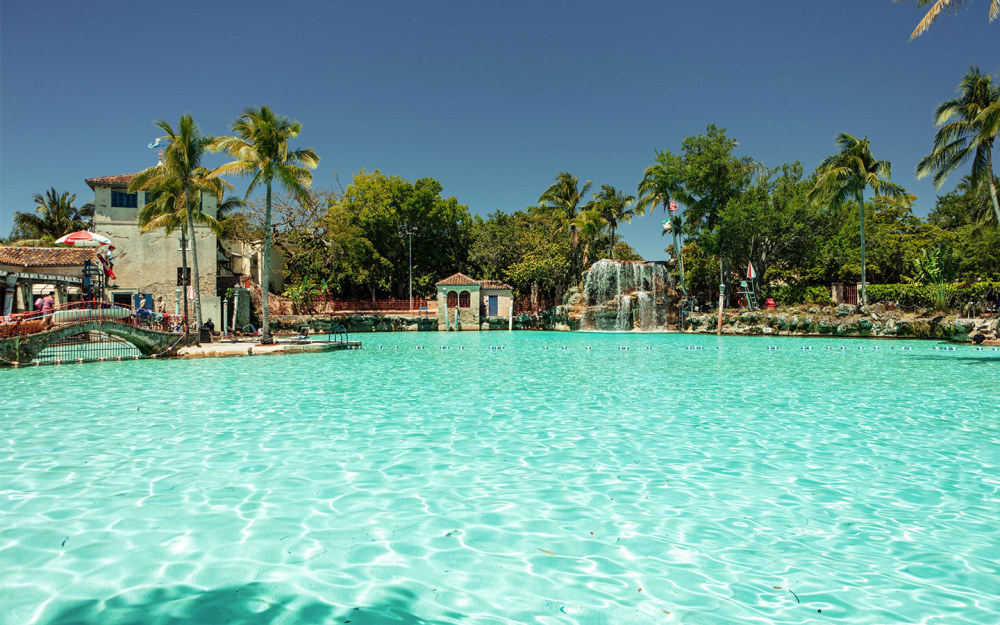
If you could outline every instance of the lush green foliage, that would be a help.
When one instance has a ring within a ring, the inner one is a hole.
[[[87,228],[89,219],[93,217],[93,205],[87,203],[82,209],[75,206],[76,194],[71,195],[67,192],[60,193],[52,186],[44,195],[34,194],[35,212],[15,212],[13,216],[14,228],[10,238],[12,242],[22,242],[22,244],[37,244],[43,240],[53,240],[70,233]]]
[[[995,87],[990,76],[983,75],[978,68],[970,68],[959,87],[960,96],[942,103],[935,112],[935,117],[940,128],[935,135],[932,152],[919,162],[917,168],[918,178],[932,174],[934,182],[939,189],[949,174],[967,161],[972,160],[972,170],[968,181],[975,186],[988,185],[996,220],[1000,225],[1000,204],[994,179],[992,149],[1000,124],[1000,87]]]
[[[880,303],[893,305],[906,309],[937,307],[939,287],[934,284],[910,284],[873,284],[869,286],[870,304]],[[762,291],[762,298],[773,298],[778,306],[788,306],[809,304],[820,305],[832,305],[830,289],[824,286],[794,285],[796,286],[767,286]],[[978,305],[983,303],[989,298],[996,298],[996,294],[1000,292],[1000,283],[993,282],[959,283],[944,284],[940,290],[945,293],[945,301],[948,306],[955,307],[970,303]]]

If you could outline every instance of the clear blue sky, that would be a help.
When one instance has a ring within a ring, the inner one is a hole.
[[[505,2],[381,1],[187,2],[0,0],[0,234],[10,232],[12,212],[32,210],[32,195],[51,187],[76,193],[79,205],[93,198],[84,178],[134,172],[156,163],[156,153],[145,146],[158,134],[152,122],[162,117],[173,124],[188,111],[208,134],[224,134],[244,107],[265,104],[303,124],[299,147],[312,147],[322,158],[314,184],[334,186],[334,171],[345,185],[362,168],[410,178],[432,176],[475,213],[510,212],[533,204],[559,171],[632,191],[658,148],[679,151],[681,140],[717,123],[740,143],[740,151],[772,166],[799,159],[808,171],[832,151],[838,132],[870,136],[875,157],[893,162],[893,179],[918,196],[917,213],[923,215],[934,205],[936,191],[928,181],[914,179],[913,166],[931,147],[934,106],[951,97],[969,65],[1000,74],[1000,23],[987,24],[987,0],[973,0],[960,11],[942,16],[927,33],[911,43],[907,38],[923,12],[914,2],[895,4],[889,0],[638,2],[545,1]],[[648,258],[663,257],[658,214],[622,229],[626,239]],[[246,183],[233,180],[242,194]]]

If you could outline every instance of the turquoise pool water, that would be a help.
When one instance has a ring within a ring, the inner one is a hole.
[[[0,397],[6,414],[0,441],[0,620],[4,625],[213,623],[492,624],[997,623],[1000,612],[1000,353],[966,346],[944,351],[927,342],[519,332],[514,334],[364,334],[364,350],[293,356],[90,364],[0,371]]]

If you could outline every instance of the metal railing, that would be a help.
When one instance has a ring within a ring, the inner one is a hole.
[[[49,313],[34,311],[0,317],[0,338],[24,336],[49,330],[55,327],[86,322],[112,322],[164,332],[183,332],[185,317],[181,315],[171,315],[141,308],[97,300],[88,300],[58,305]]]
[[[314,306],[318,309],[329,312],[354,311],[415,311],[423,307],[436,310],[437,306],[436,301],[429,302],[423,301],[414,301],[412,310],[409,300],[347,300],[322,299],[314,301]]]
[[[342,324],[331,324],[329,327],[328,336],[327,338],[328,342],[337,342],[343,344],[349,343],[349,335],[346,327]]]

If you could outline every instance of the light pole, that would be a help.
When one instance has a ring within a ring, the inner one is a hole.
[[[412,314],[413,308],[412,277],[412,235],[418,230],[408,225],[402,232],[408,236],[409,250],[409,309]]]

